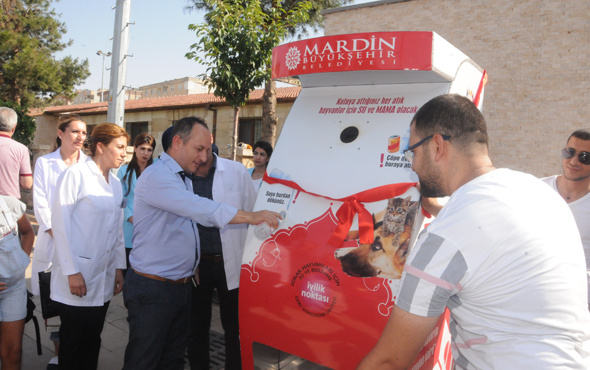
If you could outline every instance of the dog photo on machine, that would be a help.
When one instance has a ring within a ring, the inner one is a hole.
[[[341,262],[342,270],[348,275],[354,277],[379,277],[389,279],[400,279],[407,256],[419,202],[411,200],[411,196],[397,197],[388,199],[386,208],[382,211],[373,215],[374,239],[373,243],[359,243],[359,230],[349,231],[346,240],[357,240],[358,247],[339,248],[334,252],[335,258]]]

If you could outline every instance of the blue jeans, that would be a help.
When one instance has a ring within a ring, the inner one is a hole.
[[[125,351],[124,370],[160,370],[175,369],[182,370],[184,366],[184,356],[186,349],[189,330],[191,295],[191,284],[177,284],[158,281],[136,274],[132,269],[128,269],[124,285],[124,303],[128,311],[129,335],[129,342]]]

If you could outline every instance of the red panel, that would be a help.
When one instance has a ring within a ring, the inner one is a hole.
[[[373,33],[361,33],[329,36],[309,39],[281,45],[273,49],[272,78],[276,78],[316,73],[369,70],[423,70],[427,71],[432,69],[432,52],[433,32],[375,32]]]

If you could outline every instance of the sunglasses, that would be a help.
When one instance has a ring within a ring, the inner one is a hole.
[[[418,147],[420,146],[428,140],[432,138],[436,134],[432,134],[424,138],[406,149],[403,153],[406,159],[411,163],[412,163],[414,158],[414,154],[413,150]],[[440,136],[444,139],[442,140],[450,140],[452,136],[442,135]]]
[[[590,152],[586,151],[581,151],[583,152],[578,153],[578,161],[583,164],[586,165],[590,165]],[[571,148],[564,148],[561,152],[562,158],[566,159],[570,159],[576,156],[576,151],[575,149],[570,147]]]

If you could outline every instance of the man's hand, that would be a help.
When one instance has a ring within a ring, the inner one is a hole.
[[[249,212],[238,210],[237,214],[230,222],[230,224],[235,224],[246,223],[256,225],[263,223],[267,223],[271,228],[276,229],[279,227],[279,221],[283,219],[280,214],[272,211],[264,210],[253,212]]]
[[[77,274],[69,275],[68,278],[70,289],[71,294],[76,296],[81,297],[85,296],[87,293],[87,289],[84,278],[83,277],[81,273],[75,273]]]
[[[1,292],[7,289],[7,287],[6,283],[2,282],[0,282],[0,292]]]
[[[199,271],[198,266],[197,268],[194,275],[194,282],[196,285],[197,286],[201,285],[200,284]]]
[[[124,278],[123,273],[121,269],[116,269],[115,281],[114,288],[114,295],[115,295],[119,294],[122,290],[123,288]]]

